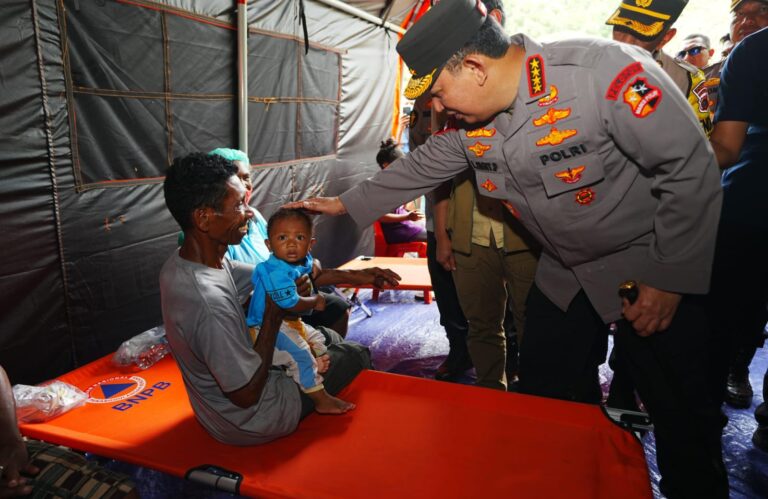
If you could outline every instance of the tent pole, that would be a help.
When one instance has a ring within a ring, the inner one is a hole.
[[[248,114],[247,110],[248,96],[248,74],[247,65],[248,45],[247,47],[248,35],[247,0],[238,0],[238,28],[237,32],[238,42],[238,133],[239,135],[238,148],[249,155],[248,144]]]
[[[388,22],[383,22],[383,20],[372,15],[358,8],[353,7],[339,0],[316,0],[318,2],[350,14],[380,26],[383,24],[383,26],[390,30],[404,35],[405,30],[401,27]]]

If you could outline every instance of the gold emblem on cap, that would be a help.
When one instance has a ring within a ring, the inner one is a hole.
[[[638,6],[643,8],[647,8],[648,7],[652,4],[653,0],[636,0],[635,3]]]
[[[404,96],[408,99],[414,99],[420,96],[432,85],[433,76],[438,68],[434,68],[429,74],[419,77],[412,76],[404,92]],[[415,72],[411,71],[412,75]]]
[[[654,37],[663,31],[664,27],[663,21],[658,21],[651,24],[645,24],[635,20],[623,17],[619,15],[619,11],[618,8],[605,24],[624,26],[633,31],[641,35],[648,37]]]

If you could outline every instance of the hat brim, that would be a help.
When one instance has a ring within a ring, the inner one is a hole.
[[[630,14],[628,10],[620,6],[609,18],[605,24],[616,26],[638,38],[645,41],[652,41],[665,31],[666,27],[671,24],[668,15],[666,20],[656,16],[645,15],[637,11],[645,9],[638,9]]]
[[[730,10],[730,12],[732,12],[740,5],[745,1],[748,1],[746,0],[736,0],[738,1],[733,1]],[[768,3],[768,0],[753,0],[755,1],[763,3]]]
[[[421,96],[430,89],[439,76],[444,66],[443,65],[422,76],[412,76],[407,85],[404,92],[405,97],[412,100]]]

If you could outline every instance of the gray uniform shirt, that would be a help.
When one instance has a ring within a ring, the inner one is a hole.
[[[162,311],[167,338],[176,361],[179,365],[191,405],[198,420],[213,437],[222,442],[235,445],[246,445],[263,443],[292,432],[298,424],[301,407],[299,392],[293,380],[280,370],[271,370],[258,404],[243,409],[235,405],[224,394],[243,387],[249,382],[261,364],[261,358],[254,350],[248,334],[242,304],[252,289],[251,277],[253,266],[224,258],[224,269],[215,269],[183,259],[175,252],[164,264],[160,276]]]
[[[390,209],[471,167],[481,194],[501,199],[543,246],[535,283],[560,309],[565,310],[581,288],[606,323],[621,318],[621,303],[616,291],[624,280],[634,279],[660,289],[680,293],[705,293],[708,289],[721,197],[718,168],[711,148],[686,101],[670,79],[646,51],[633,46],[597,39],[570,40],[541,45],[523,35],[514,35],[512,42],[525,48],[526,54],[518,95],[512,107],[484,127],[474,130],[448,130],[431,137],[426,144],[369,180],[342,194],[340,199],[356,223],[365,226]]]

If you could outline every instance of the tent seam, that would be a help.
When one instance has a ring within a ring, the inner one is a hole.
[[[65,261],[61,215],[58,190],[58,181],[56,173],[55,152],[53,142],[51,112],[49,107],[47,82],[43,65],[37,4],[36,0],[31,1],[37,64],[40,80],[42,105],[44,117],[44,132],[48,156],[48,166],[51,183],[54,217],[59,261],[63,287],[65,315],[70,338],[71,354],[71,359],[74,365],[78,366],[76,346],[73,334],[73,328],[68,289],[69,284]]]

